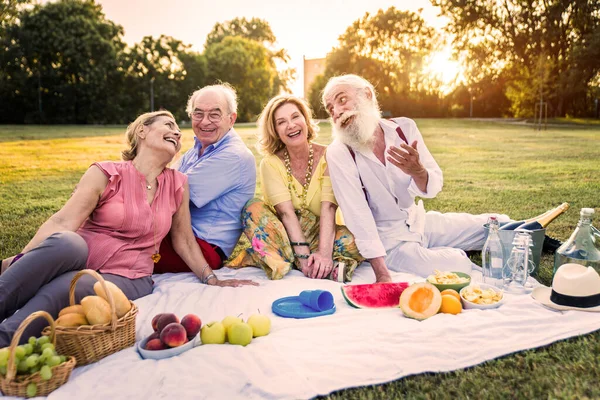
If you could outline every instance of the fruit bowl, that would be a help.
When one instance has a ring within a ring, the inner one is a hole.
[[[191,340],[184,344],[180,346],[175,347],[162,350],[146,350],[145,347],[149,337],[144,338],[144,339],[137,343],[137,350],[141,357],[145,359],[155,359],[155,360],[168,358],[171,357],[176,356],[196,346],[200,337],[197,335]]]
[[[462,301],[464,309],[482,309],[480,310],[492,309],[500,307],[504,302],[505,296],[502,290],[492,285],[482,283],[478,283],[463,288],[460,292],[461,301]],[[492,290],[495,292],[500,294],[500,299],[490,304],[481,304],[465,299],[465,293],[471,289],[470,288],[478,286],[482,291],[488,290]]]
[[[455,283],[438,283],[434,281],[430,280],[431,276],[427,277],[427,282],[431,283],[441,291],[448,289],[452,289],[458,292],[463,288],[467,286],[471,283],[471,277],[469,274],[462,272],[451,272],[462,278],[467,278],[467,282]]]

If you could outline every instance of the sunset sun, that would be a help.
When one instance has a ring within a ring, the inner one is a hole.
[[[429,75],[432,80],[435,79],[442,83],[440,88],[443,93],[448,93],[464,78],[458,61],[452,59],[452,51],[450,47],[445,47],[444,49],[431,55],[430,61],[424,68],[425,73]]]

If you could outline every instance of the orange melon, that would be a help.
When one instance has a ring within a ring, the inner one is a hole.
[[[438,313],[442,303],[442,297],[440,291],[433,284],[426,282],[413,284],[403,291],[400,297],[399,306],[406,317],[412,318],[418,320],[424,320]]]

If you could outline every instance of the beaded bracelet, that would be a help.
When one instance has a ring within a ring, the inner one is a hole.
[[[310,256],[310,254],[298,254],[294,253],[294,255],[296,258],[303,259],[308,259]]]
[[[216,275],[213,273],[212,273],[208,275],[203,281],[204,284],[208,284],[208,281],[213,278],[216,278]]]
[[[304,246],[308,247],[311,245],[307,242],[298,242],[290,241],[290,244],[293,246]]]

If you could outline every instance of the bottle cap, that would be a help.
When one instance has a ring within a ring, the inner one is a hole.
[[[514,237],[512,245],[513,244],[514,246],[533,247],[534,245],[532,239],[530,235],[530,231],[526,230],[515,230],[516,233]]]
[[[584,217],[585,216],[590,217],[588,216],[592,216],[595,212],[596,211],[592,208],[582,208],[580,212],[580,216]]]

